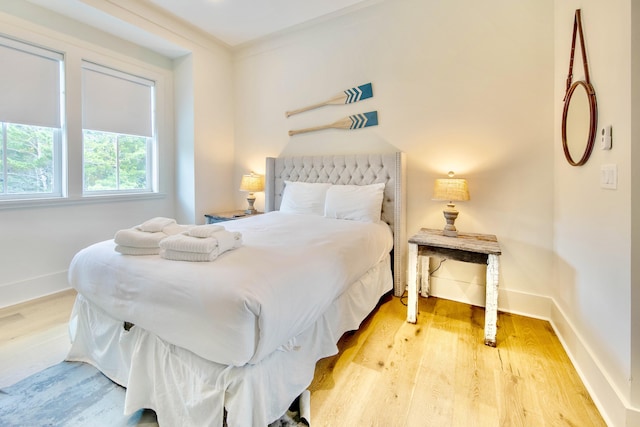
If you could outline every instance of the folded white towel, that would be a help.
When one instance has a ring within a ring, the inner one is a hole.
[[[176,224],[176,220],[171,218],[159,217],[155,217],[150,219],[135,227],[137,230],[145,232],[158,232],[163,231],[164,228],[174,224]]]
[[[124,255],[140,256],[147,255],[157,255],[160,251],[160,247],[148,248],[143,248],[127,246],[120,245],[116,245],[115,250],[120,253]]]
[[[167,237],[160,242],[160,248],[175,251],[208,254],[215,250],[221,253],[239,246],[242,242],[241,233],[237,232],[231,232],[224,230],[212,233],[210,237],[193,237],[188,234],[192,229],[183,233]]]
[[[210,237],[215,233],[225,230],[224,226],[213,224],[207,224],[203,225],[195,226],[189,229],[187,234],[190,236],[203,238]]]
[[[229,232],[225,230],[225,231],[214,233],[211,237],[217,240],[218,244],[215,250],[221,253],[237,248],[242,245],[242,234],[239,232]]]
[[[114,238],[116,244],[125,246],[141,248],[157,248],[162,240],[169,236],[163,232],[144,232],[134,228],[130,229],[125,229],[117,231]]]
[[[201,238],[191,237],[183,233],[171,236],[169,236],[160,243],[162,249],[168,249],[176,251],[198,253],[210,253],[218,244],[216,239],[212,238]]]
[[[178,251],[171,249],[160,249],[160,256],[163,258],[174,261],[206,262],[213,261],[224,253],[239,248],[242,244],[242,236],[238,233],[230,233],[235,235],[233,241],[231,248],[226,243],[218,246],[208,253],[188,252]]]
[[[202,253],[188,252],[176,251],[168,249],[161,249],[160,254],[161,257],[169,260],[178,261],[201,262],[210,262],[215,260],[219,255],[218,251],[213,251],[209,253]]]

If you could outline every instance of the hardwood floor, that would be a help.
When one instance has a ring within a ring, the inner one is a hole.
[[[398,298],[387,297],[357,332],[347,334],[339,341],[340,354],[319,361],[311,389],[312,426],[378,426],[382,427],[423,426],[606,426],[548,322],[499,312],[498,348],[483,346],[484,309],[437,298],[420,299],[418,324],[405,323],[406,308]],[[0,310],[0,387],[8,385],[63,359],[69,347],[67,324],[75,293],[70,291]]]
[[[32,374],[62,361],[70,348],[68,329],[68,323],[74,299],[76,294],[73,289],[14,306],[0,309],[0,387],[6,387]]]
[[[318,362],[314,380],[310,387],[311,395],[312,423],[324,426],[573,426],[607,426],[603,420],[548,322],[499,312],[498,322],[497,349],[483,345],[484,309],[438,298],[420,298],[418,324],[405,323],[406,309],[399,299],[388,297],[355,333],[344,336],[339,343],[340,354]]]

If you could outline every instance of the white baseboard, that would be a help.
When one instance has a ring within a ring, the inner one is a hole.
[[[22,281],[9,283],[0,285],[0,308],[2,308],[31,300],[62,291],[70,288],[67,278],[67,270],[29,279]]]
[[[625,427],[640,426],[640,408],[633,408],[628,400],[619,391],[603,369],[591,350],[587,346],[569,320],[552,298],[515,291],[500,289],[499,294],[499,311],[531,317],[549,321],[585,386],[608,426],[613,427]],[[483,284],[460,282],[450,279],[433,277],[431,284],[431,296],[458,301],[478,306],[484,306],[485,300],[485,288]]]
[[[640,426],[640,409],[634,408],[627,408],[626,423],[626,427]]]
[[[548,297],[502,289],[499,289],[499,295],[498,299],[500,311],[546,320],[550,319],[551,308],[552,300]],[[461,302],[477,306],[484,306],[486,289],[483,283],[479,284],[459,281],[443,278],[433,277],[431,284],[431,294],[437,297]]]
[[[631,407],[630,403],[617,388],[592,352],[565,314],[556,303],[552,300],[552,310],[549,320],[553,328],[597,407],[608,426],[615,427],[628,427],[640,425],[640,409]]]

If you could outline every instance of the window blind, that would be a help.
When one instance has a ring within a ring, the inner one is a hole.
[[[0,92],[2,99],[0,105],[0,121],[19,124],[57,128],[61,128],[62,72],[62,67],[64,56],[60,53],[0,36]]]
[[[82,65],[82,121],[84,129],[123,134],[149,137],[153,137],[153,96],[154,82],[140,77],[85,61]]]

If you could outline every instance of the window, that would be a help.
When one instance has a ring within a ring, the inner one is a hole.
[[[49,197],[62,197],[62,113],[63,89],[63,54],[13,39],[0,36],[0,97],[2,101],[0,105],[0,200]]]
[[[155,191],[154,170],[155,137],[154,132],[154,82],[137,76],[85,61],[82,66],[83,158],[83,190],[85,194],[99,194]]]

